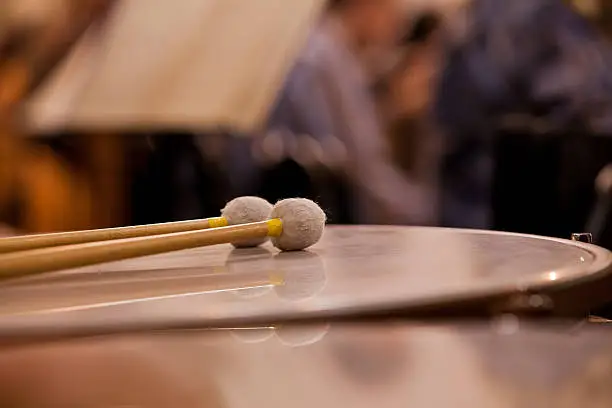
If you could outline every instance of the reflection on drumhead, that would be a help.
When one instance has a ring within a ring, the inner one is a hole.
[[[262,343],[274,337],[284,346],[293,347],[300,347],[312,345],[322,340],[328,332],[330,328],[330,324],[320,324],[318,325],[288,326],[280,325],[269,327],[237,328],[228,330],[232,337],[240,342],[250,344]]]
[[[274,332],[276,336],[283,345],[293,347],[299,347],[312,345],[322,340],[326,335],[329,332],[330,324],[322,324],[318,325],[294,326],[277,326],[275,332]]]
[[[259,247],[253,248],[237,248],[232,250],[229,254],[225,263],[225,273],[237,275],[245,274],[254,275],[268,276],[273,267],[273,254],[265,248]],[[271,292],[273,288],[273,282],[269,282],[269,284],[252,287],[237,288],[230,292],[237,296],[248,299],[261,297]]]
[[[468,286],[474,270],[474,261],[469,251],[469,244],[461,235],[443,232],[444,230],[425,230],[408,234],[402,229],[386,228],[379,231],[373,230],[361,239],[356,239],[354,231],[334,231],[334,246],[326,252],[325,260],[329,273],[327,286],[333,289],[352,303],[356,299],[366,302],[392,298],[401,301],[407,298],[445,291],[454,291]]]
[[[326,283],[326,276],[324,262],[318,254],[306,251],[288,253],[282,252],[274,257],[274,271],[279,275],[274,280],[281,283],[273,287],[278,297],[284,300],[295,301],[305,300],[313,297],[322,291]]]
[[[269,284],[254,287],[238,288],[231,291],[235,295],[248,299],[253,299],[264,296],[273,290],[280,299],[291,301],[305,300],[314,297],[325,287],[326,279],[325,269],[323,261],[319,255],[310,251],[281,252],[275,256],[269,251],[263,248],[249,248],[245,249],[234,249],[229,255],[225,264],[224,272],[229,274],[240,275],[248,274],[265,276]]]
[[[256,327],[254,328],[238,328],[229,330],[231,336],[240,341],[247,344],[254,343],[260,343],[265,341],[269,339],[274,336],[275,329],[272,327]]]

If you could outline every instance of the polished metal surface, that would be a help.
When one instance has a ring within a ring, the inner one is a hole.
[[[0,348],[0,406],[27,408],[119,407],[160,408],[308,408],[365,407],[392,408],[452,407],[457,408],[609,407],[612,402],[612,327],[605,324],[582,325],[546,324],[529,325],[511,316],[503,316],[491,323],[442,325],[395,324],[314,326],[300,329],[291,327],[225,330],[176,335],[103,338],[16,348]]]
[[[582,242],[587,243],[593,243],[593,235],[590,233],[573,233],[570,238],[574,241]]]
[[[512,302],[546,310],[559,308],[559,288],[573,288],[608,277],[612,257],[608,251],[595,246],[572,241],[492,232],[428,228],[390,227],[329,227],[320,243],[307,252],[279,253],[270,246],[245,250],[234,249],[225,245],[119,262],[18,281],[0,286],[0,339],[26,330],[41,336],[45,331],[59,331],[85,325],[94,333],[125,332],[132,326],[137,331],[157,329],[210,327],[316,318],[322,319],[399,311],[405,315],[424,308],[456,310],[456,304],[477,299],[494,313],[512,312]],[[571,297],[571,307],[588,307],[593,296],[590,292],[585,299]]]

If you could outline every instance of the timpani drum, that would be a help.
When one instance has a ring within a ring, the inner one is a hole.
[[[571,317],[585,317],[590,310],[611,298],[611,253],[593,245],[568,240],[486,231],[404,227],[331,227],[327,228],[322,240],[308,251],[280,253],[270,246],[251,249],[234,249],[228,244],[141,258],[6,282],[0,286],[0,340],[109,334],[152,330],[222,328],[262,324],[355,319],[359,320],[400,315],[406,317],[491,316],[505,313]]]
[[[238,250],[225,245],[113,263],[6,282],[0,286],[0,406],[26,408],[139,408],[264,408],[351,406],[357,408],[377,405],[383,408],[437,406],[471,407],[608,406],[612,403],[612,325],[545,319],[530,324],[517,315],[534,311],[569,317],[588,311],[607,289],[611,253],[584,243],[523,235],[446,229],[391,227],[329,227],[320,243],[305,252],[278,253],[271,247]],[[464,314],[493,316],[476,323],[417,324],[396,317],[448,316]]]

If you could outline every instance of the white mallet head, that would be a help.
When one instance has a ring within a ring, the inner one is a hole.
[[[227,221],[228,225],[237,225],[265,221],[270,218],[273,207],[269,202],[259,197],[246,196],[237,198],[227,203],[221,214]],[[255,238],[231,244],[238,248],[255,247],[266,242],[267,238]]]
[[[322,235],[324,230],[326,220],[326,216],[323,210],[314,202],[307,199],[296,198],[290,199],[280,200],[273,208],[269,218],[279,218],[282,222],[282,234],[277,237],[272,237],[271,240],[274,246],[284,251],[294,251],[306,249],[318,242]]]

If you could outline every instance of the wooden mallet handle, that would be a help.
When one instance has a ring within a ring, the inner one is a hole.
[[[0,254],[4,254],[10,252],[23,251],[56,246],[81,244],[93,242],[114,240],[149,236],[206,229],[211,228],[223,227],[228,225],[227,220],[222,217],[213,218],[146,225],[101,229],[44,234],[26,235],[14,237],[0,238]]]
[[[282,232],[282,223],[280,219],[273,219],[266,221],[218,228],[116,240],[104,242],[98,242],[39,249],[0,255],[0,279],[7,279],[87,266],[97,264],[199,247],[233,242],[255,238],[262,238],[270,236],[279,236]]]

